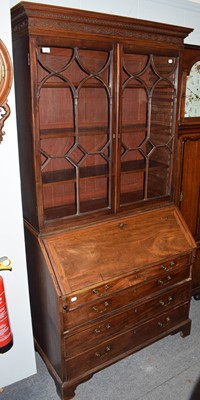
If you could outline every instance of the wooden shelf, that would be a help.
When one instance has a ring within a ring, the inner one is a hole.
[[[55,138],[57,139],[69,136],[72,137],[76,137],[76,133],[73,127],[58,127],[54,127],[44,128],[40,129],[40,135],[41,139]],[[109,128],[106,126],[88,126],[86,127],[79,127],[78,130],[78,135],[80,136],[93,135],[109,135]]]
[[[75,181],[76,179],[76,174],[75,167],[74,169],[66,170],[60,170],[51,172],[47,172],[42,174],[43,184],[47,185],[50,184],[55,183],[59,183],[63,181]],[[104,176],[109,176],[109,169],[107,165],[95,165],[89,167],[79,168],[80,179],[89,179],[96,178]]]
[[[127,86],[125,81],[123,84],[123,89],[146,89],[146,85],[142,85],[142,83],[140,84],[134,84],[128,83]],[[166,91],[172,88],[169,86],[171,85],[167,86],[164,85],[162,86],[159,84],[160,85],[155,87],[156,92],[158,92],[158,90],[162,90]],[[153,84],[153,82],[149,82],[152,84]],[[146,82],[147,84],[148,87],[148,82]],[[153,97],[154,99],[154,94]],[[136,77],[135,79],[137,79]],[[163,92],[162,93],[163,95]]]
[[[142,131],[147,131],[147,127],[146,124],[134,124],[132,125],[122,125],[122,139],[124,133],[128,133]],[[151,131],[155,131],[155,130],[159,131],[165,129],[165,133],[167,129],[170,133],[171,131],[170,125],[166,125],[166,123],[160,123],[152,122],[151,127]]]
[[[160,202],[167,201],[169,198],[170,194],[161,194],[156,192],[156,191],[157,190],[153,191],[154,190],[148,191],[148,194],[147,199],[144,199],[144,193],[141,189],[141,191],[130,192],[122,193],[120,197],[120,206],[123,206],[128,205],[133,203],[142,202],[140,203],[147,201],[157,199],[159,199]]]
[[[93,211],[101,210],[104,209],[109,208],[108,201],[105,197],[104,199],[97,199],[86,201],[80,203],[80,214],[76,213],[76,210],[74,204],[71,204],[48,208],[44,210],[44,217],[46,221],[48,221],[67,217],[77,215],[84,213],[90,213]]]
[[[135,160],[137,161],[132,161],[122,162],[121,167],[121,173],[138,173],[138,171],[143,172],[141,171],[146,171],[146,162],[143,160]],[[169,166],[162,163],[155,161],[151,161],[150,159],[149,168],[151,170],[157,170],[161,168],[166,168]]]
[[[70,205],[56,206],[44,209],[44,219],[47,221],[53,220],[55,219],[64,218],[67,216],[73,215],[77,213],[76,212],[74,204],[68,204]]]
[[[75,169],[61,170],[51,172],[47,172],[42,174],[43,184],[47,185],[54,183],[54,184],[66,181],[76,181],[76,173]],[[95,165],[89,167],[79,168],[79,176],[81,180],[87,179],[100,178],[104,176],[109,177],[109,169],[107,165]],[[122,162],[121,173],[134,173],[146,171],[146,165],[145,161],[141,160],[133,161]],[[157,170],[161,168],[167,168],[168,166],[158,162],[154,161],[150,161],[149,170]]]
[[[123,139],[123,134],[126,133],[136,132],[141,131],[145,131],[146,133],[147,129],[147,128],[146,124],[130,124],[128,125],[122,125],[122,137]]]
[[[72,137],[76,137],[76,133],[73,127],[58,127],[54,126],[56,127],[42,128],[40,130],[40,135],[41,139],[56,138],[56,139],[69,136]],[[109,135],[109,129],[108,127],[104,125],[100,126],[96,125],[97,126],[89,126],[79,127],[78,130],[78,135],[80,136],[93,135]],[[132,125],[123,125],[122,128],[122,137],[123,139],[123,134],[128,133],[142,131],[146,132],[148,127],[144,124],[134,124]],[[171,130],[170,126],[165,124],[166,123],[159,123],[153,122],[151,126],[151,131],[159,131],[165,129],[165,133],[168,129],[170,134]]]
[[[126,205],[133,203],[134,203],[145,200],[144,199],[144,194],[143,190],[139,191],[131,192],[121,193],[120,200],[120,204],[121,206]]]
[[[50,88],[54,88],[52,89],[59,88],[63,89],[70,88],[72,84],[73,87],[74,86],[76,88],[81,85],[81,81],[79,82],[71,82],[71,85],[67,82],[63,80],[63,82],[61,77],[60,76],[60,81],[54,82],[49,80],[44,82],[41,87],[41,89]],[[89,78],[82,86],[82,89],[105,89],[105,87],[103,83],[98,83],[98,81],[94,83],[95,82],[88,82],[92,79],[95,79],[95,75],[93,78]],[[41,84],[41,82],[38,82],[38,84]]]

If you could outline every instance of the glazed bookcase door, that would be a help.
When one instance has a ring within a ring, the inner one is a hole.
[[[124,208],[134,206],[138,207],[148,202],[167,201],[171,199],[177,89],[178,57],[131,51],[121,45],[85,43],[71,40],[62,43],[57,40],[52,45],[49,41],[36,45],[36,74],[37,78],[36,103],[35,107],[38,111],[38,127],[39,135],[38,155],[39,162],[36,180],[42,186],[38,191],[41,207],[42,219],[44,223],[59,219],[80,216],[95,213],[112,213]]]
[[[112,157],[112,100],[113,96],[112,87],[112,65],[113,55],[112,48],[105,50],[92,47],[86,48],[69,43],[63,47],[57,46],[38,45],[36,51],[38,84],[37,96],[39,115],[40,149],[40,171],[41,175],[44,217],[44,221],[83,214],[85,213],[111,209]]]
[[[175,115],[177,91],[177,73],[178,61],[176,57],[165,56],[152,54],[132,53],[124,49],[122,57],[122,98],[121,139],[121,169],[120,192],[120,205],[121,207],[131,204],[136,204],[154,200],[159,201],[169,198],[171,195],[174,141],[175,123]]]

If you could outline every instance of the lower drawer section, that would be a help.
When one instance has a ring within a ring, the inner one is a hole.
[[[188,265],[169,273],[160,274],[159,278],[156,276],[149,280],[145,281],[139,285],[134,285],[112,295],[99,299],[94,302],[85,304],[84,306],[79,307],[72,310],[63,311],[63,324],[64,330],[69,330],[79,325],[83,324],[87,324],[89,320],[96,320],[114,311],[115,312],[121,308],[152,295],[159,291],[164,290],[172,286],[190,279],[190,268]]]
[[[169,312],[164,314],[137,327],[129,330],[122,334],[118,335],[83,353],[65,361],[65,369],[66,379],[72,379],[92,373],[106,366],[131,353],[162,337],[175,331],[179,324],[185,321],[188,322],[189,306],[189,302],[181,306],[174,309]]]
[[[151,298],[147,301],[133,304],[122,311],[113,316],[106,317],[102,317],[98,323],[89,324],[87,328],[78,329],[74,329],[69,333],[65,335],[65,342],[64,349],[66,358],[70,358],[87,350],[92,347],[94,347],[100,342],[102,342],[117,334],[122,333],[133,327],[141,324],[150,319],[182,304],[190,300],[191,288],[190,282],[185,282],[187,283],[177,286],[170,290],[163,292],[158,295]]]

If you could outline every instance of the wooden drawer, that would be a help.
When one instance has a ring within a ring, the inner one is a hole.
[[[163,314],[152,320],[135,328],[129,330],[108,340],[93,348],[73,358],[66,360],[65,365],[65,373],[69,380],[85,374],[92,373],[114,362],[135,351],[136,351],[150,343],[175,331],[177,325],[177,330],[180,330],[180,324],[185,321],[188,325],[189,302],[183,305]]]
[[[172,273],[181,267],[189,264],[189,255],[181,256],[183,257],[168,260],[160,264],[151,266],[144,266],[140,269],[136,269],[130,274],[123,277],[119,277],[109,281],[104,282],[104,284],[100,284],[83,290],[81,291],[73,292],[73,294],[65,298],[65,304],[69,310],[75,309],[80,306],[117,292],[122,290],[130,286],[137,285],[156,276],[160,276],[163,272]]]
[[[69,330],[73,327],[86,323],[90,321],[95,320],[107,314],[115,311],[123,307],[128,305],[133,302],[138,301],[164,289],[176,284],[190,279],[190,266],[185,266],[180,269],[176,269],[170,273],[166,273],[162,274],[151,280],[139,285],[135,285],[117,293],[98,300],[96,302],[90,303],[76,309],[72,310],[63,311],[64,321],[64,331]]]
[[[138,325],[145,321],[153,318],[153,317],[184,303],[190,299],[191,293],[191,287],[190,282],[172,289],[165,291],[145,302],[135,303],[130,307],[116,315],[111,317],[105,318],[98,323],[90,325],[90,327],[86,329],[72,330],[70,334],[66,334],[64,339],[65,343],[64,347],[65,351],[65,357],[68,358],[87,350],[92,347],[96,346],[99,342],[103,342],[112,336],[121,333],[126,330]]]

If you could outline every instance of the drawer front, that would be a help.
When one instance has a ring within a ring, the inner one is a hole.
[[[172,259],[163,263],[149,267],[144,267],[141,269],[136,270],[131,274],[127,276],[111,280],[97,286],[77,292],[74,292],[73,295],[68,296],[65,300],[65,304],[69,310],[76,308],[89,302],[95,301],[102,298],[122,290],[128,287],[135,285],[141,284],[143,281],[151,279],[156,276],[160,276],[163,272],[170,273],[170,274],[189,263],[189,255],[186,255],[179,258]]]
[[[189,282],[171,290],[165,291],[145,302],[135,303],[130,307],[116,315],[111,317],[105,318],[98,323],[90,325],[90,327],[86,329],[72,330],[70,334],[66,334],[64,339],[65,343],[64,347],[65,349],[65,357],[68,358],[72,357],[85,351],[92,347],[94,347],[111,337],[127,330],[144,322],[153,318],[153,317],[184,303],[190,299],[191,295],[191,286]]]
[[[162,337],[175,331],[178,329],[178,325],[184,322],[188,323],[189,302],[182,306],[165,313],[150,321],[115,337],[75,357],[65,361],[65,371],[67,379],[72,379],[85,374],[92,373],[114,362],[132,352],[138,350],[148,344]]]
[[[86,323],[90,321],[95,320],[107,314],[117,310],[123,307],[128,305],[133,302],[138,301],[145,297],[149,296],[153,294],[185,280],[189,280],[190,272],[190,267],[186,266],[180,270],[176,270],[171,273],[163,274],[153,279],[142,284],[130,287],[123,291],[118,292],[112,296],[108,296],[95,302],[86,305],[73,310],[63,311],[64,321],[64,330],[69,330],[73,327]]]

